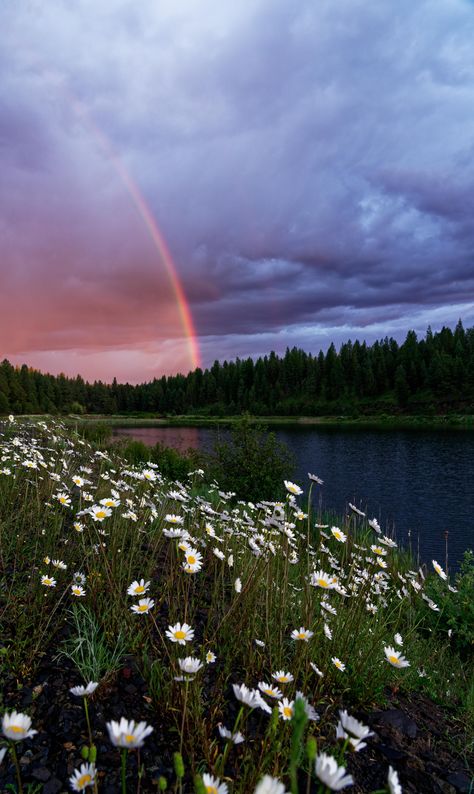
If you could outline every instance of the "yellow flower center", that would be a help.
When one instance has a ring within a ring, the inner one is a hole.
[[[329,586],[328,582],[324,579],[320,579],[322,578],[318,579],[318,585],[321,587],[327,588]]]
[[[126,743],[133,743],[135,740],[135,738],[133,734],[128,734],[124,736]]]
[[[307,635],[306,634],[305,632],[299,632],[297,636],[298,636],[299,639],[305,639]]]
[[[189,555],[187,559],[188,565],[192,565],[196,563],[196,559],[193,555]]]
[[[88,774],[84,774],[78,779],[77,784],[81,788],[92,782],[92,776]]]
[[[175,638],[179,640],[181,640],[185,639],[186,635],[186,634],[184,631],[180,630],[176,631],[175,632]]]
[[[218,794],[217,789],[215,786],[209,785],[210,786],[206,786],[206,790],[207,794]]]
[[[266,695],[272,696],[274,695],[274,691],[271,689],[265,689],[264,691]]]
[[[288,678],[287,676],[281,676],[276,680],[281,683],[287,683],[289,679]]]
[[[395,665],[399,665],[399,658],[395,656],[392,655],[388,657],[388,658],[391,663]]]
[[[135,589],[135,593],[140,594],[144,592],[145,591],[145,587],[141,585],[138,585]]]
[[[14,725],[11,725],[10,728],[11,731],[18,734],[25,734],[26,731],[25,730],[23,727]]]
[[[44,584],[48,586],[51,585],[52,581],[51,579],[45,579],[44,582]]]
[[[102,519],[106,517],[106,515],[105,511],[99,511],[96,513],[96,517]]]
[[[292,708],[290,707],[284,707],[283,709],[283,713],[285,717],[291,718],[293,714]]]
[[[80,595],[81,591],[82,590],[78,587],[73,587],[73,593],[76,595]]]
[[[149,608],[147,604],[142,604],[138,606],[138,611],[140,612],[144,612],[148,611],[148,607]]]

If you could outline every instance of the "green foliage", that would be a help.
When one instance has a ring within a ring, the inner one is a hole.
[[[196,450],[190,449],[184,454],[172,448],[159,443],[151,446],[137,440],[124,441],[120,440],[114,444],[114,449],[130,463],[137,465],[141,463],[146,464],[151,462],[157,464],[160,472],[164,477],[174,480],[183,480],[189,472],[196,468],[201,462],[199,454]]]
[[[211,459],[211,468],[223,490],[233,491],[237,496],[253,501],[281,496],[284,492],[283,479],[290,479],[294,466],[294,460],[288,448],[282,443],[277,441],[274,433],[268,433],[263,426],[251,424],[248,417],[244,417],[232,427],[230,441],[215,442],[213,455]]]
[[[115,672],[120,669],[126,649],[125,636],[121,633],[108,641],[104,633],[103,628],[90,608],[78,602],[70,612],[72,623],[72,636],[63,642],[58,658],[62,656],[71,659],[86,682],[94,681],[100,682],[102,678]]]
[[[431,580],[429,592],[432,598],[440,607],[440,614],[431,613],[430,624],[431,630],[446,636],[450,632],[450,641],[453,648],[464,656],[470,655],[474,656],[474,554],[472,550],[466,550],[460,570],[455,579],[455,585],[458,592],[454,593],[448,590],[445,582],[438,578]]]
[[[78,429],[81,435],[89,442],[98,445],[104,445],[111,441],[112,435],[112,429],[110,425],[104,422],[85,422],[80,424]]]

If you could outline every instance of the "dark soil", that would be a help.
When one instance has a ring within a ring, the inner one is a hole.
[[[424,794],[474,794],[474,767],[473,740],[451,710],[436,704],[420,694],[401,694],[388,694],[389,705],[381,709],[363,713],[349,709],[352,714],[369,724],[375,735],[368,740],[368,745],[362,752],[350,754],[348,768],[357,783],[350,791],[368,793],[385,787],[389,764],[397,770],[404,792]],[[81,682],[73,665],[66,660],[55,663],[45,656],[31,684],[20,687],[8,676],[3,682],[3,711],[14,709],[28,713],[39,734],[17,746],[24,784],[39,784],[42,794],[61,794],[70,790],[68,778],[81,763],[81,747],[88,745],[82,700],[70,694],[69,688]],[[136,792],[137,764],[144,764],[145,774],[141,783],[141,793],[158,792],[157,782],[161,774],[173,783],[172,751],[178,748],[177,733],[173,725],[160,725],[159,712],[150,702],[145,683],[130,660],[113,681],[100,687],[90,701],[90,714],[98,753],[99,789],[103,794],[118,794],[120,790],[120,751],[110,744],[105,722],[124,716],[153,724],[154,732],[146,739],[139,758],[136,752],[128,753],[129,791]],[[7,755],[0,769],[0,791],[5,794],[7,784],[15,784],[14,768]]]

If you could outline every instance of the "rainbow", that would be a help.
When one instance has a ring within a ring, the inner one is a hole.
[[[81,102],[67,90],[68,98],[84,125],[93,136],[113,166],[132,201],[140,217],[143,221],[161,261],[165,268],[175,296],[182,325],[187,341],[192,370],[201,367],[201,354],[197,335],[190,307],[183,288],[178,272],[164,238],[150,209],[138,186],[115,151],[110,142],[99,128],[95,125],[86,109]]]

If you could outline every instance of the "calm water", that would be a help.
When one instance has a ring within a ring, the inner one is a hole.
[[[397,539],[407,545],[411,543],[413,552],[420,555],[420,561],[429,562],[434,558],[445,565],[445,531],[448,531],[449,567],[454,571],[466,548],[474,548],[474,434],[460,431],[452,432],[310,428],[276,430],[277,437],[289,446],[296,459],[295,481],[308,491],[307,473],[312,472],[325,480],[320,489],[323,508],[330,509],[341,515],[350,501],[378,520],[383,530],[393,528]],[[113,434],[131,436],[151,445],[159,442],[182,451],[192,447],[205,451],[212,450],[216,430],[209,428],[117,428]]]

